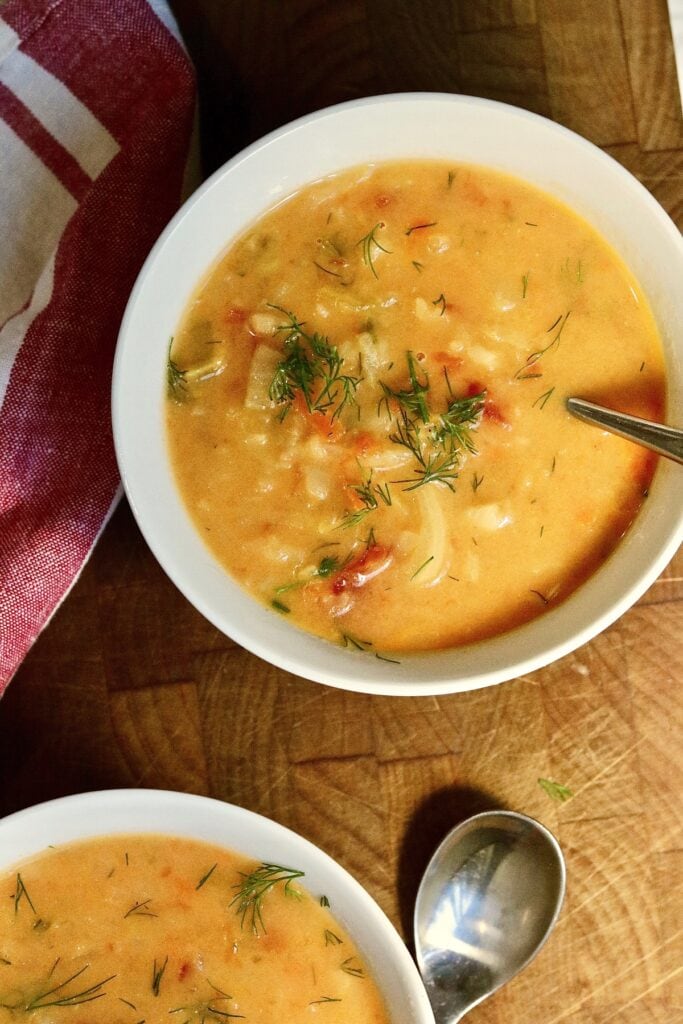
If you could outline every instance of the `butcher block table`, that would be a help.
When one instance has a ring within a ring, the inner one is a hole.
[[[78,582],[24,663],[0,705],[0,815],[64,794],[109,787],[153,787],[207,794],[252,809],[296,830],[331,854],[363,883],[410,944],[413,903],[420,875],[434,847],[451,827],[470,813],[497,806],[536,816],[556,834],[567,858],[568,888],[563,914],[545,950],[519,977],[471,1013],[471,1024],[674,1024],[683,1020],[683,852],[681,787],[683,716],[679,686],[683,673],[683,558],[679,555],[632,610],[591,643],[546,669],[486,690],[438,698],[389,698],[342,692],[288,675],[250,655],[203,620],[171,584],[150,554],[123,500]],[[390,91],[432,90],[492,97],[546,115],[587,137],[631,170],[680,224],[683,219],[683,126],[666,0],[374,0],[370,2],[175,0],[174,11],[197,68],[200,89],[204,170],[208,172],[255,138],[299,115],[339,101]],[[574,793],[564,803],[550,798],[538,778],[553,779]]]

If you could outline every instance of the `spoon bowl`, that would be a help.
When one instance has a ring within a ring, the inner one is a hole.
[[[454,828],[439,845],[425,872],[416,899],[414,928],[417,962],[438,1024],[453,1024],[527,965],[547,939],[559,915],[565,892],[565,864],[559,845],[550,832],[535,820],[515,812],[497,811],[475,815]]]

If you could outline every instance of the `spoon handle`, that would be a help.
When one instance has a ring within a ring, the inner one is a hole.
[[[683,430],[653,422],[606,408],[578,398],[571,397],[566,400],[567,409],[578,418],[586,422],[600,426],[618,435],[635,442],[673,460],[683,465]]]

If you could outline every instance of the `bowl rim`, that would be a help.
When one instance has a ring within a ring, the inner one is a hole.
[[[279,844],[288,852],[294,850],[307,874],[313,866],[330,894],[336,889],[343,893],[344,899],[332,899],[332,912],[348,930],[371,968],[372,975],[389,1011],[391,999],[387,990],[388,976],[383,987],[379,979],[378,954],[388,954],[385,969],[395,983],[403,985],[402,997],[408,1001],[411,1013],[404,1018],[419,1024],[434,1024],[432,1009],[416,965],[394,925],[363,885],[346,869],[317,845],[300,834],[264,815],[219,799],[180,791],[137,788],[120,788],[79,793],[48,800],[14,812],[0,819],[0,874],[47,849],[46,829],[51,828],[62,837],[57,844],[117,835],[165,835],[211,843],[258,860],[257,848],[263,850],[260,860],[273,859],[272,849]],[[106,815],[126,825],[107,829],[98,823]],[[17,857],[10,851],[22,842],[31,849]],[[229,841],[216,837],[223,827],[231,836]],[[165,819],[169,822],[168,826],[152,824]],[[306,878],[303,886],[311,892]],[[348,916],[356,922],[348,925]],[[360,934],[361,917],[364,931]]]
[[[325,119],[374,106],[421,103],[448,103],[451,107],[496,112],[541,126],[543,130],[582,150],[618,176],[626,189],[634,192],[683,258],[683,240],[666,212],[646,188],[616,160],[587,139],[541,115],[494,100],[436,92],[408,92],[366,97],[341,103],[305,115],[278,128],[241,150],[215,171],[184,204],[160,236],[144,264],[133,289],[121,325],[114,365],[112,407],[115,447],[124,487],[134,514],[149,547],[169,577],[198,611],[222,632],[270,664],[307,679],[351,691],[392,696],[425,696],[467,691],[509,680],[539,669],[577,649],[613,623],[638,600],[672,558],[683,539],[683,512],[669,525],[667,539],[645,571],[616,599],[593,616],[591,621],[533,650],[499,665],[493,657],[493,668],[453,674],[433,666],[444,662],[443,652],[400,654],[401,664],[392,670],[393,676],[378,672],[373,658],[365,658],[365,667],[353,666],[327,641],[318,641],[329,650],[328,662],[312,657],[310,644],[304,657],[294,639],[308,636],[284,621],[283,646],[274,646],[253,628],[241,626],[215,606],[174,563],[158,530],[139,506],[127,472],[124,433],[124,394],[122,365],[136,307],[147,286],[149,275],[170,239],[211,191],[243,163],[289,135]],[[453,649],[450,654],[469,662],[463,651],[471,651],[470,661],[477,661],[476,652],[485,645],[488,650],[500,649],[510,636],[533,636],[539,622],[548,623],[556,612],[552,610],[524,625],[493,638]],[[559,612],[591,583],[590,578],[555,609]],[[253,604],[255,616],[260,603],[243,590],[244,599]],[[339,168],[350,164],[340,161]]]

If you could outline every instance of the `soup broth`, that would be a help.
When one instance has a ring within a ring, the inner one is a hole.
[[[266,214],[229,248],[196,291],[169,349],[167,419],[170,454],[179,488],[201,535],[225,569],[255,597],[304,629],[336,642],[378,654],[449,647],[489,637],[524,623],[559,603],[604,562],[633,520],[648,490],[656,460],[636,445],[574,420],[564,407],[572,394],[655,420],[663,415],[664,371],[662,348],[648,303],[626,266],[592,227],[563,204],[522,181],[487,169],[426,160],[362,166],[310,185]]]
[[[300,884],[301,871],[272,864],[258,865],[230,851],[194,840],[137,834],[89,840],[49,850],[0,877],[0,890],[5,897],[0,906],[0,1023],[29,1019],[37,1024],[142,1024],[189,1024],[233,1020],[294,1023],[314,1020],[322,1012],[330,1024],[389,1024],[381,996],[351,938],[331,914],[325,894],[310,896]]]

